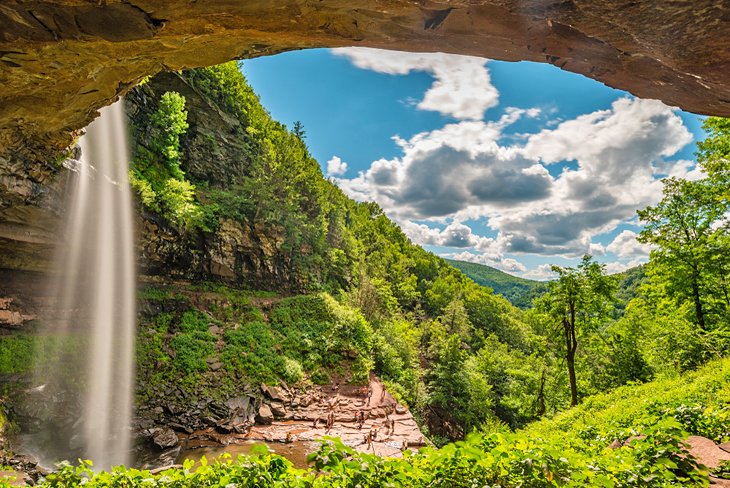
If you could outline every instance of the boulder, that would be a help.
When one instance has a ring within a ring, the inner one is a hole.
[[[286,417],[287,413],[287,411],[283,404],[279,402],[273,402],[269,405],[271,410],[271,411],[275,417],[280,418]]]
[[[178,443],[179,439],[176,433],[172,429],[168,428],[163,428],[158,431],[154,434],[152,438],[152,442],[161,449],[163,450],[175,447]]]
[[[268,425],[272,423],[274,419],[274,416],[270,407],[266,404],[262,404],[255,419],[258,424]]]

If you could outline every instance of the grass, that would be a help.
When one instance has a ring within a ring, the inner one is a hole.
[[[639,430],[654,425],[668,418],[677,420],[689,434],[705,436],[719,442],[730,441],[730,357],[710,362],[698,370],[677,376],[660,378],[648,383],[622,386],[606,394],[600,394],[590,397],[579,406],[560,413],[551,418],[533,423],[523,431],[529,435],[550,438],[557,432],[562,435],[586,437],[597,431],[617,431],[629,429]]]

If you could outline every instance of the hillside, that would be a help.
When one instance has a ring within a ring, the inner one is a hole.
[[[505,298],[518,308],[527,309],[531,307],[533,299],[542,294],[548,289],[546,283],[514,276],[490,266],[474,263],[447,259],[446,261],[478,284],[492,289],[495,294],[503,296]]]

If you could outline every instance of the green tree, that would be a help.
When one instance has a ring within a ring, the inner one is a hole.
[[[717,315],[717,305],[726,311],[728,306],[725,282],[727,264],[724,254],[728,249],[726,230],[719,224],[728,210],[727,202],[718,197],[719,186],[710,178],[694,182],[676,178],[669,178],[664,181],[663,199],[655,206],[638,211],[638,215],[646,224],[639,237],[640,242],[653,244],[657,248],[651,253],[650,273],[655,279],[666,280],[668,284],[667,290],[680,304],[687,300],[692,303],[695,323],[705,332],[710,328],[712,320],[708,318],[708,313]]]
[[[302,122],[298,120],[294,122],[292,131],[295,136],[302,140],[306,139],[306,132],[304,129]]]
[[[172,177],[179,180],[184,179],[184,174],[180,168],[180,136],[188,130],[187,113],[185,109],[185,97],[176,92],[171,91],[163,94],[160,100],[158,109],[151,117],[151,122],[153,129],[153,135],[151,143],[151,150],[160,155],[167,164],[168,169]]]
[[[550,283],[548,293],[536,301],[538,307],[545,311],[553,320],[557,321],[565,342],[565,357],[568,371],[571,395],[571,406],[578,405],[578,391],[575,362],[579,336],[578,326],[588,329],[609,317],[613,302],[613,296],[616,287],[615,278],[605,275],[605,266],[593,261],[591,256],[585,255],[577,268],[552,266],[552,270],[558,274],[558,279]]]
[[[694,321],[702,331],[714,330],[720,321],[725,320],[730,309],[730,293],[728,289],[727,277],[730,271],[730,241],[728,237],[728,213],[730,206],[730,120],[711,116],[704,122],[703,127],[707,132],[707,139],[698,142],[697,161],[707,176],[697,181],[669,178],[664,180],[663,199],[655,206],[639,211],[638,215],[647,225],[639,236],[639,241],[653,244],[657,248],[652,252],[650,271],[655,280],[664,280],[667,284],[667,290],[679,306],[687,300],[692,304]]]

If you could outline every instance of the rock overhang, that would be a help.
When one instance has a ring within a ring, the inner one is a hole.
[[[146,75],[299,49],[319,47],[364,46],[409,51],[441,51],[512,61],[526,60],[549,63],[645,98],[653,98],[698,114],[730,116],[730,21],[730,4],[717,0],[702,0],[673,2],[616,0],[290,0],[282,1],[146,0],[124,1],[68,0],[30,1],[9,0],[0,5],[0,155],[16,154],[40,160],[70,145],[76,132],[95,117],[97,109],[108,104]]]

